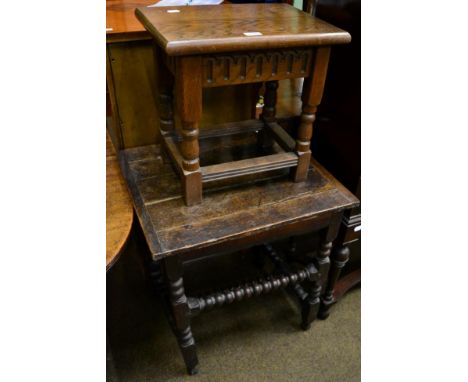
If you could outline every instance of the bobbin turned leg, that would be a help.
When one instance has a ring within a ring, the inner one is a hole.
[[[333,305],[335,301],[334,296],[334,291],[335,285],[338,279],[342,269],[345,265],[349,259],[350,251],[347,246],[338,246],[333,249],[331,257],[331,265],[326,288],[325,293],[322,300],[319,312],[319,316],[322,320],[328,318],[331,305]]]
[[[265,85],[264,104],[262,112],[260,116],[261,119],[266,122],[276,122],[276,107],[277,97],[278,81],[266,81]],[[267,148],[273,146],[273,140],[271,136],[265,128],[258,133],[258,145],[263,148]]]
[[[320,232],[320,236],[321,236],[319,248],[317,255],[315,259],[315,263],[319,273],[319,277],[318,280],[320,287],[323,287],[327,281],[329,276],[330,264],[330,255],[332,247],[332,243],[337,237],[342,217],[342,212],[335,214],[331,217],[328,227]],[[321,318],[319,309],[318,317]],[[320,294],[320,289],[318,293]]]
[[[310,143],[312,138],[313,126],[318,105],[320,104],[323,92],[328,65],[330,51],[329,47],[316,48],[313,58],[311,72],[310,76],[304,79],[302,98],[302,107],[301,120],[297,135],[295,150],[298,157],[298,166],[292,169],[292,176],[295,182],[304,181],[307,177],[308,170],[311,157]]]
[[[198,373],[198,361],[195,343],[191,330],[190,321],[190,310],[187,298],[185,294],[183,280],[183,272],[182,263],[177,256],[171,256],[164,260],[165,271],[168,284],[169,296],[169,300],[171,307],[173,322],[173,328],[189,374],[192,375]]]
[[[311,285],[307,293],[307,297],[302,303],[301,315],[302,317],[301,327],[303,330],[307,330],[310,328],[311,324],[317,317],[320,305],[320,300],[321,284],[319,280],[311,280]]]
[[[199,144],[198,137],[199,135],[198,124],[201,117],[202,107],[202,90],[201,61],[201,57],[182,57],[177,61],[176,70],[176,103],[180,116],[182,127],[182,141],[180,145],[180,152],[182,156],[183,186],[185,202],[189,206],[197,204],[202,201],[202,178],[200,170],[199,155]]]

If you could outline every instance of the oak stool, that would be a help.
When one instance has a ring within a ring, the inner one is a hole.
[[[215,6],[153,7],[137,8],[135,14],[154,39],[154,46],[159,97],[160,130],[164,147],[169,154],[182,180],[185,203],[188,207],[202,202],[202,185],[222,179],[237,178],[284,168],[288,168],[294,182],[306,181],[311,156],[310,143],[316,110],[321,100],[327,71],[331,45],[348,43],[352,39],[348,33],[287,4],[224,4]],[[202,112],[202,88],[265,82],[265,103],[260,120],[251,120],[205,128],[199,133],[199,122]],[[279,149],[269,155],[200,167],[199,140],[215,136],[237,134],[241,131],[258,131],[258,144],[263,147],[271,147],[275,141]],[[276,123],[275,109],[278,80],[305,77],[302,95],[302,107],[301,122],[295,140]],[[175,89],[175,101],[181,124],[180,134],[175,127],[173,105],[173,89]]]

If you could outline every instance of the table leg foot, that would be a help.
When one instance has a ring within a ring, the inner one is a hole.
[[[319,309],[320,304],[320,300],[319,295],[320,297],[321,286],[319,282],[315,282],[311,288],[308,297],[303,301],[302,306],[302,311],[301,313],[302,317],[301,328],[304,330],[308,330],[310,327],[312,322],[316,319]]]
[[[190,322],[190,310],[184,288],[182,263],[176,255],[165,259],[165,269],[168,281],[169,297],[173,319],[174,329],[178,342],[188,373],[191,375],[197,372],[198,361],[195,342],[191,329]]]
[[[342,269],[348,261],[350,254],[350,249],[346,246],[338,246],[333,249],[331,256],[331,264],[327,284],[324,295],[321,302],[319,313],[319,318],[324,319],[328,318],[330,309],[335,302],[334,295],[334,291],[335,285],[338,279]]]

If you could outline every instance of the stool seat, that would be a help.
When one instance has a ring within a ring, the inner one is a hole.
[[[347,43],[351,41],[350,34],[336,27],[297,9],[287,4],[231,4],[199,6],[137,8],[136,13],[137,17],[165,51],[169,55],[181,55],[215,53],[230,51],[237,51],[286,47],[315,46]]]
[[[163,144],[178,172],[183,185],[185,202],[188,206],[201,203],[204,185],[216,179],[238,178],[282,168],[289,168],[292,180],[296,182],[306,181],[311,156],[310,143],[315,114],[322,97],[329,60],[331,45],[349,43],[351,38],[348,33],[286,4],[227,4],[216,6],[163,7],[136,8],[136,16],[153,36],[159,98],[160,130]],[[201,167],[199,155],[200,121],[202,113],[202,88],[265,82],[264,105],[260,120],[244,121],[237,124],[224,124],[215,128],[217,135],[225,133],[236,134],[241,128],[247,131],[256,130],[258,146],[267,149],[277,142],[282,150],[273,154],[205,168]],[[305,78],[303,87],[301,123],[295,140],[276,123],[276,95],[279,79]],[[173,108],[174,93],[181,128],[176,126]]]

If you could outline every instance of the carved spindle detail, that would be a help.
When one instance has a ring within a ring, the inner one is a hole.
[[[230,59],[228,58],[224,58],[223,62],[224,74],[224,80],[229,80],[230,78]]]
[[[340,246],[335,248],[332,252],[331,259],[332,259],[327,284],[320,308],[319,316],[321,319],[325,319],[329,316],[329,312],[331,305],[333,305],[335,301],[334,296],[334,289],[342,269],[346,264],[349,260],[350,252],[349,248],[346,246]]]
[[[206,68],[207,72],[206,73],[206,78],[207,82],[212,83],[213,81],[213,74],[214,60],[213,58],[209,58],[207,59]]]
[[[256,77],[260,77],[262,75],[263,69],[263,57],[262,55],[258,55],[256,58]]]
[[[301,116],[301,120],[300,125],[298,131],[296,142],[296,151],[305,153],[305,152],[309,151],[310,147],[310,141],[312,137],[312,127],[315,120],[315,113],[318,108],[307,105],[303,109]]]
[[[242,56],[240,59],[240,77],[242,80],[246,79],[247,71],[247,63],[248,57],[246,56]]]
[[[287,74],[288,74],[292,73],[293,69],[294,56],[292,52],[288,52],[286,55],[287,67],[286,72],[287,70]]]
[[[199,133],[198,124],[196,123],[182,122],[182,132],[181,153],[183,157],[182,165],[184,170],[189,171],[194,171],[198,170],[200,166],[199,161],[199,143],[198,139]]]
[[[310,277],[310,271],[306,268],[298,271],[283,275],[271,276],[266,279],[261,279],[230,289],[210,294],[209,295],[197,298],[189,298],[189,305],[192,312],[194,314],[220,306],[256,296],[269,293],[280,288],[286,287],[289,285],[294,286],[294,285],[303,281]]]

